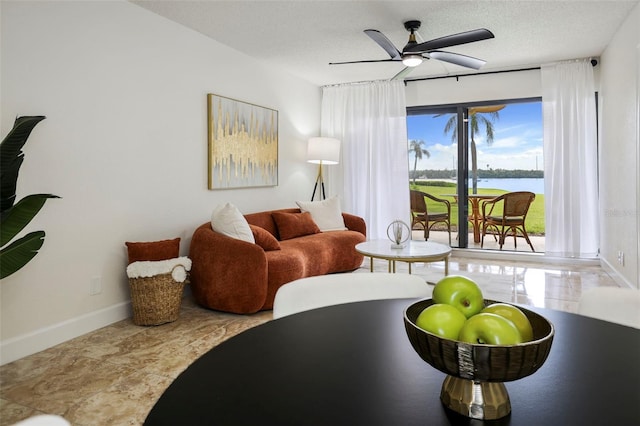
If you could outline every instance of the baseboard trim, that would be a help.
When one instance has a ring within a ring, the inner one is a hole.
[[[468,249],[452,248],[452,257],[471,258],[496,261],[500,260],[509,261],[518,261],[530,263],[547,264],[551,264],[583,266],[597,266],[601,264],[601,258],[577,258],[557,257],[540,253],[489,250],[473,249]]]
[[[627,287],[633,289],[637,289],[633,284],[617,271],[617,269],[609,262],[603,258],[601,263],[603,270],[609,274],[620,287]]]
[[[0,366],[49,348],[74,338],[132,316],[131,302],[127,301],[73,318],[38,330],[0,342]]]

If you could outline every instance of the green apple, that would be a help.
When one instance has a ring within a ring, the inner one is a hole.
[[[416,319],[416,324],[419,328],[448,339],[456,340],[462,327],[466,321],[466,317],[457,309],[451,305],[441,304],[433,304],[422,311]]]
[[[480,312],[484,307],[484,300],[480,287],[472,280],[463,276],[453,275],[449,275],[437,282],[432,293],[432,298],[435,304],[447,304],[455,307],[468,318]]]
[[[491,313],[479,313],[466,320],[459,333],[458,340],[469,343],[476,344],[503,345],[512,345],[522,343],[522,338],[519,331],[513,323],[507,319],[499,315]]]
[[[533,332],[531,323],[527,317],[518,307],[504,303],[495,303],[488,306],[480,312],[494,313],[501,316],[511,321],[520,332],[523,342],[527,342],[533,340]]]

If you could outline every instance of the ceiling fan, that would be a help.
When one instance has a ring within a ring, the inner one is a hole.
[[[426,59],[434,59],[474,69],[480,69],[487,61],[457,53],[442,51],[438,49],[494,38],[494,34],[490,31],[483,28],[446,36],[420,43],[416,41],[416,31],[421,27],[421,22],[417,20],[411,20],[404,23],[405,29],[410,32],[409,40],[402,50],[398,50],[388,38],[378,30],[370,29],[363,31],[390,55],[390,59],[341,62],[330,63],[330,65],[382,62],[402,62],[406,67],[391,79],[397,79],[405,76],[415,67],[419,65]]]

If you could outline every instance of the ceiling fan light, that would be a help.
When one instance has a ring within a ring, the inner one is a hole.
[[[402,61],[405,66],[410,67],[415,67],[419,65],[423,62],[423,59],[421,55],[417,54],[415,55],[404,55]]]

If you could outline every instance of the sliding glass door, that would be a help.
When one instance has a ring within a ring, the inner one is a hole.
[[[407,124],[409,140],[410,180],[410,189],[417,190],[449,203],[452,238],[450,243],[454,247],[466,247],[467,223],[465,219],[468,213],[466,203],[460,196],[465,194],[467,189],[467,150],[464,145],[466,131],[465,118],[467,113],[466,108],[457,106],[447,106],[443,107],[431,107],[409,108],[407,114]],[[431,228],[429,241],[445,242],[442,238],[447,226],[440,223]],[[443,203],[427,198],[427,207],[430,212],[443,213]],[[414,229],[419,228],[424,225],[417,225]]]
[[[410,107],[407,112],[407,120],[410,167],[410,187],[449,201],[451,206],[452,246],[480,248],[482,227],[481,214],[481,205],[483,201],[507,192],[530,191],[537,195],[528,214],[526,226],[528,233],[542,238],[535,251],[544,251],[544,191],[542,145],[542,116],[540,99],[517,100],[431,107]],[[529,248],[524,240],[518,241],[517,247],[512,237],[510,243],[503,246],[503,250],[511,250]],[[499,248],[493,235],[487,237],[486,250]],[[442,224],[435,224],[432,235],[435,239],[443,230]]]

